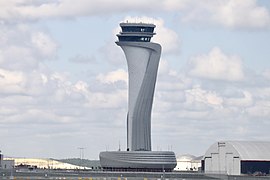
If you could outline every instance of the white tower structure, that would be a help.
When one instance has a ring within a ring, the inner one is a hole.
[[[127,126],[127,149],[131,151],[151,151],[151,115],[153,100],[154,91],[156,82],[157,73],[160,57],[161,51],[161,47],[159,44],[150,42],[151,37],[155,34],[154,31],[155,25],[151,24],[146,24],[138,23],[140,24],[128,23],[121,23],[122,32],[118,35],[119,41],[115,43],[122,48],[125,54],[128,66],[129,84]]]
[[[122,48],[125,54],[128,66],[129,84],[128,102],[127,125],[127,151],[120,151],[100,152],[100,162],[103,168],[111,170],[116,169],[158,170],[166,170],[171,171],[176,165],[175,153],[168,151],[151,151],[151,114],[158,67],[161,53],[161,47],[159,44],[150,42],[151,38],[155,35],[154,31],[155,25],[153,24],[137,23],[120,23],[122,30],[117,36],[119,40],[115,43]]]

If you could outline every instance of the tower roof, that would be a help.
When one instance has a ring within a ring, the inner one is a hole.
[[[238,157],[242,160],[270,160],[270,142],[256,141],[224,141],[220,142],[217,142],[212,145],[207,151],[205,155],[206,157],[211,156],[211,153],[217,153],[219,152],[219,148],[221,147],[225,148],[227,153],[234,153],[232,154],[236,157]]]
[[[156,26],[153,24],[145,23],[139,22],[141,23],[130,23],[126,22],[124,23],[120,23],[121,28],[122,27],[124,26],[128,26],[131,27],[129,26],[134,27],[134,26],[141,27],[151,27],[155,28]]]

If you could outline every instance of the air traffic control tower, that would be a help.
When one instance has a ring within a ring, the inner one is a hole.
[[[176,165],[176,160],[174,152],[168,151],[151,151],[151,114],[158,67],[161,53],[161,48],[160,44],[150,42],[151,38],[155,35],[154,31],[155,25],[153,24],[137,23],[120,23],[122,30],[117,36],[119,40],[115,43],[121,47],[125,54],[128,67],[129,83],[128,102],[127,125],[127,151],[108,151],[100,153],[100,163],[104,170],[122,170],[155,171],[171,171]]]

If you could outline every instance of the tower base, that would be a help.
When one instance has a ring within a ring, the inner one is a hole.
[[[101,165],[104,170],[113,171],[151,171],[160,172],[167,171],[169,172],[173,170],[177,164],[176,159],[174,152],[168,151],[107,151],[105,152],[101,152],[99,156]]]

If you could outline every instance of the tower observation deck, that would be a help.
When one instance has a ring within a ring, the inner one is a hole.
[[[119,42],[123,41],[140,42],[150,42],[151,38],[157,33],[154,33],[154,29],[156,26],[152,24],[136,23],[120,23],[122,30],[117,36],[118,36]]]
[[[175,154],[170,151],[151,151],[151,115],[158,68],[161,52],[161,48],[160,44],[150,42],[152,37],[156,34],[154,30],[156,26],[154,24],[138,23],[120,23],[122,31],[118,34],[117,33],[118,40],[116,44],[121,47],[124,52],[127,61],[128,71],[128,101],[127,124],[127,151],[120,151],[100,152],[100,160],[101,164],[104,169],[139,169],[172,170],[176,165],[176,161]]]

